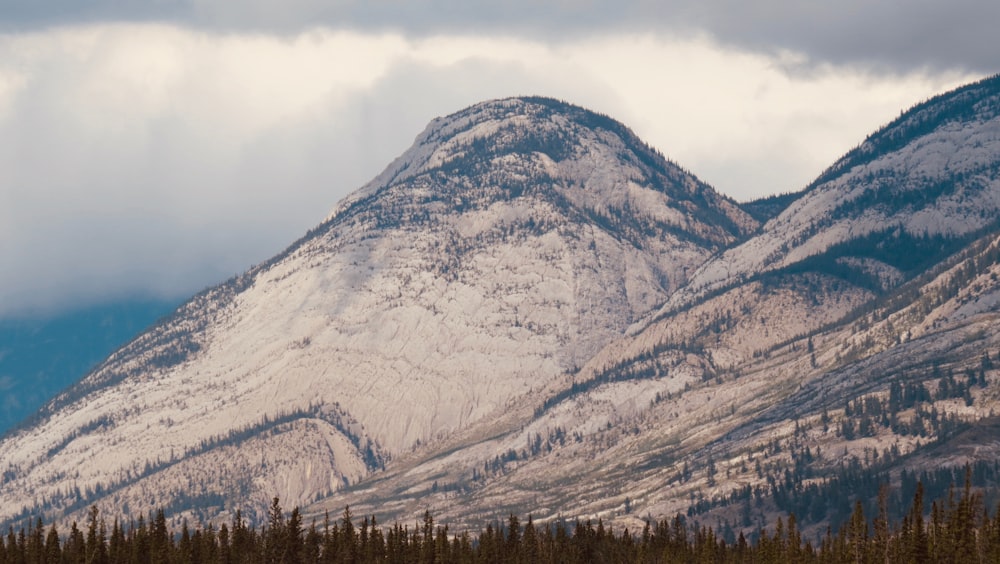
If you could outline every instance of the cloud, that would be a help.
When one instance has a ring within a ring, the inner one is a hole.
[[[462,34],[515,36],[536,41],[579,38],[599,34],[647,33],[692,36],[707,34],[719,43],[772,55],[788,50],[804,55],[810,64],[852,64],[905,73],[923,69],[987,73],[1000,71],[1000,52],[995,47],[995,22],[1000,20],[1000,4],[975,0],[934,1],[930,0],[844,0],[840,2],[803,2],[799,0],[674,0],[663,2],[640,0],[514,0],[501,3],[468,2],[463,0],[247,0],[243,2],[220,0],[56,0],[47,2],[0,1],[0,29],[17,30],[108,22],[159,22],[211,31],[298,35],[303,31],[319,27],[400,33],[411,37]]]
[[[339,199],[371,179],[406,148],[431,119],[486,99],[525,94],[554,96],[612,115],[685,167],[738,199],[800,188],[866,134],[914,102],[971,78],[965,74],[920,72],[887,77],[837,66],[817,66],[807,73],[792,73],[796,58],[740,52],[707,37],[668,39],[652,34],[609,34],[541,41],[515,36],[431,35],[316,29],[285,35],[216,32],[162,24],[94,24],[0,35],[0,316],[17,312],[63,309],[126,295],[180,297],[221,281],[274,254],[323,219]]]
[[[250,35],[215,35],[166,25],[120,25],[65,28],[6,37],[0,43],[0,282],[0,314],[64,308],[127,294],[181,296],[222,280],[275,253],[323,219],[338,200],[373,177],[407,147],[432,118],[488,98],[546,89],[543,84],[586,84],[558,72],[543,76],[515,59],[528,57],[524,50],[541,49],[497,40],[477,44],[482,53],[499,49],[507,55],[481,59],[466,40],[457,40],[470,54],[455,59],[449,46],[434,38],[413,43],[398,35],[316,31],[290,38]]]

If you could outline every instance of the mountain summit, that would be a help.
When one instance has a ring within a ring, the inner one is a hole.
[[[382,174],[338,204],[326,221],[274,258],[195,298],[124,348],[1,442],[0,522],[43,513],[46,519],[81,518],[90,505],[128,517],[162,507],[179,518],[228,519],[239,508],[247,517],[263,517],[273,496],[313,517],[349,506],[387,523],[429,510],[458,529],[525,512],[541,520],[597,516],[637,531],[645,520],[683,512],[724,529],[760,530],[775,514],[793,512],[816,533],[847,518],[850,510],[843,483],[862,488],[893,476],[915,476],[946,461],[997,460],[996,413],[1000,408],[1000,223],[1000,78],[994,77],[927,101],[878,131],[798,194],[746,207],[765,224],[658,154],[612,119],[548,98],[514,98],[483,103],[435,121]]]
[[[982,461],[993,468],[998,455],[995,414],[1000,407],[1000,331],[996,330],[1000,307],[1000,174],[1000,79],[993,77],[920,104],[872,136],[800,193],[782,199],[786,206],[759,216],[772,216],[760,230],[709,258],[659,307],[597,353],[553,391],[539,393],[513,425],[491,425],[452,439],[434,453],[393,465],[374,478],[306,509],[314,515],[346,505],[392,519],[414,514],[428,506],[444,521],[475,527],[510,513],[531,513],[538,520],[599,517],[635,532],[649,519],[684,513],[719,530],[754,532],[791,511],[817,535],[849,518],[854,498],[877,507],[878,485],[894,477],[940,471],[940,466]]]
[[[166,321],[131,342],[0,444],[0,458],[6,465],[0,497],[1,519],[41,510],[53,517],[73,514],[95,503],[138,516],[160,506],[212,520],[242,508],[245,515],[262,514],[275,494],[289,506],[316,500],[483,424],[516,426],[523,410],[565,384],[569,374],[681,287],[692,272],[713,254],[744,239],[759,225],[736,205],[644,145],[627,128],[609,118],[547,98],[514,98],[484,103],[431,123],[411,148],[371,182],[340,203],[326,221],[275,258],[193,298]]]

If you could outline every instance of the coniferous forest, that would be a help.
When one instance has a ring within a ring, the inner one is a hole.
[[[0,543],[0,564],[246,564],[421,563],[655,563],[694,562],[745,563],[828,562],[832,563],[935,562],[973,563],[1000,562],[1000,508],[990,512],[972,485],[968,468],[964,487],[930,503],[928,513],[923,484],[919,482],[909,510],[900,521],[889,521],[884,489],[880,495],[877,515],[867,517],[859,500],[850,519],[815,543],[804,539],[793,513],[777,520],[773,529],[757,531],[752,542],[741,533],[736,542],[726,543],[710,527],[691,527],[680,514],[671,520],[648,522],[641,531],[614,531],[598,521],[536,525],[529,516],[525,523],[512,515],[506,523],[493,523],[477,535],[451,533],[447,526],[436,525],[429,511],[418,524],[383,526],[371,518],[356,519],[347,507],[339,518],[326,517],[306,525],[297,507],[287,517],[276,497],[271,504],[268,523],[260,527],[249,527],[238,511],[232,523],[190,530],[185,522],[180,531],[169,529],[164,511],[124,524],[116,519],[110,522],[93,507],[82,530],[74,521],[67,532],[39,520],[16,531],[12,526]]]

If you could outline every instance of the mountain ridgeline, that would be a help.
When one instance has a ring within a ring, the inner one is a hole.
[[[278,256],[195,298],[116,353],[1,442],[0,521],[42,515],[47,522],[82,518],[92,504],[107,514],[146,515],[157,509],[204,522],[231,522],[237,510],[251,520],[264,520],[275,495],[309,516],[351,507],[384,523],[432,512],[454,527],[474,530],[515,513],[542,521],[591,516],[638,531],[644,521],[686,513],[723,530],[748,530],[767,524],[808,488],[835,487],[851,477],[915,475],[937,466],[996,459],[993,417],[1000,405],[1000,285],[1000,80],[994,77],[924,102],[869,137],[800,192],[740,206],[644,144],[626,127],[608,117],[544,97],[489,101],[433,121],[383,173],[338,204],[328,218]],[[845,517],[839,503],[811,509],[798,520],[806,534]],[[850,494],[870,504],[871,487]],[[985,473],[976,487],[996,486]]]

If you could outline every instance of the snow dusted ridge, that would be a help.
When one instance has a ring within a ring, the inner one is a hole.
[[[914,236],[965,237],[996,226],[1000,210],[1000,95],[997,91],[997,77],[956,90],[920,105],[868,138],[863,144],[836,163],[777,217],[767,223],[760,234],[700,267],[684,290],[674,295],[662,309],[661,315],[710,292],[745,281],[762,272],[784,268],[823,253],[836,245],[887,232],[902,232]],[[888,284],[899,275],[869,263],[867,267],[879,269]]]
[[[741,522],[746,533],[759,529],[764,512],[779,513],[766,491],[791,479],[810,486],[852,464],[870,471],[935,470],[941,461],[995,460],[1000,453],[996,440],[970,445],[961,428],[988,434],[1000,409],[1000,243],[995,202],[1000,193],[996,173],[1000,150],[996,134],[1000,79],[992,79],[921,105],[873,137],[835,166],[755,236],[709,260],[662,308],[594,355],[559,388],[509,409],[505,420],[480,422],[432,447],[398,461],[377,477],[306,508],[314,516],[349,505],[358,513],[375,512],[382,521],[411,518],[428,508],[446,522],[476,528],[513,512],[543,519],[603,518],[618,529],[641,530],[645,520],[686,512],[705,523]],[[892,392],[905,386],[925,391],[924,399],[873,420],[849,413],[845,405],[891,405]],[[758,487],[765,497],[745,498],[753,519],[745,519],[725,500]]]
[[[477,526],[511,512],[543,518],[600,517],[634,529],[644,520],[715,505],[726,519],[726,495],[785,481],[791,470],[818,480],[845,464],[927,468],[927,442],[946,448],[960,424],[974,427],[1000,409],[1000,285],[1000,78],[992,78],[925,102],[871,136],[762,226],[743,210],[643,144],[627,128],[604,116],[545,98],[515,98],[483,103],[433,122],[382,174],[337,205],[327,220],[273,259],[190,300],[169,320],[142,335],[0,442],[0,522],[43,511],[47,518],[79,518],[89,505],[132,516],[163,506],[179,518],[226,519],[237,509],[260,516],[276,494],[285,506],[304,505],[307,518],[350,505],[356,514],[374,512],[383,523],[431,511],[457,528]],[[879,402],[903,385],[924,390],[922,399],[864,427],[844,405]],[[962,450],[953,460],[1000,455],[998,444]]]
[[[22,509],[69,516],[94,503],[138,515],[160,506],[212,519],[243,505],[245,515],[264,509],[275,494],[289,507],[327,496],[408,454],[490,421],[547,389],[559,389],[566,376],[685,283],[686,277],[712,254],[740,240],[759,226],[740,208],[645,146],[625,127],[605,117],[552,100],[516,98],[485,103],[431,123],[415,145],[372,182],[339,204],[328,220],[277,257],[183,305],[172,318],[123,348],[75,387],[53,400],[35,420],[0,442],[4,472],[0,500],[0,519],[13,519]]]

